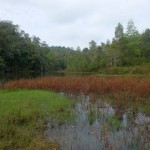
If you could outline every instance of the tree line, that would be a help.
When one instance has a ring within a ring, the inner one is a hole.
[[[94,41],[89,42],[89,47],[82,49],[79,46],[75,51],[73,48],[57,46],[49,46],[39,38],[35,36],[30,37],[28,33],[20,29],[18,25],[14,25],[11,21],[6,21],[2,20],[0,23],[0,71],[7,72],[30,71],[34,71],[43,72],[51,70],[63,70],[79,72],[98,72],[104,69],[109,69],[115,67],[120,67],[141,66],[146,64],[150,64],[150,29],[146,29],[141,33],[137,30],[134,24],[133,20],[129,20],[126,29],[126,33],[122,24],[119,22],[115,29],[115,35],[112,41],[108,40],[104,43],[98,44]]]

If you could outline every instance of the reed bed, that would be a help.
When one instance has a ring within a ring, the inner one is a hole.
[[[122,97],[120,97],[120,93],[122,93],[122,95],[126,100],[132,93],[132,99],[135,100],[140,97],[141,98],[149,98],[150,96],[150,78],[146,77],[144,78],[134,77],[124,77],[126,78],[117,77],[107,78],[103,77],[103,78],[95,76],[88,76],[86,77],[44,77],[32,79],[22,79],[14,81],[9,81],[5,83],[0,86],[3,89],[39,89],[50,90],[58,92],[64,92],[78,94],[82,93],[86,95],[91,93],[100,95],[104,95],[109,94],[113,95],[116,100],[118,100]]]

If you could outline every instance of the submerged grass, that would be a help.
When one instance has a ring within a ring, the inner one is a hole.
[[[139,110],[145,114],[150,115],[150,99],[148,100],[143,103],[138,104],[138,106]]]
[[[88,120],[90,125],[92,125],[96,120],[96,110],[94,108],[90,110],[88,114]]]
[[[56,94],[52,92],[45,91],[39,90],[0,90],[0,149],[17,149],[34,150],[51,149],[55,148],[56,150],[59,149],[59,145],[56,143],[48,141],[45,137],[44,132],[47,125],[46,121],[47,121],[48,117],[54,118],[59,121],[70,121],[73,117],[70,110],[71,106],[73,106],[74,102],[61,95]]]
[[[111,127],[113,129],[119,129],[121,126],[121,120],[119,120],[119,118],[115,116],[108,116],[107,119],[108,123]]]

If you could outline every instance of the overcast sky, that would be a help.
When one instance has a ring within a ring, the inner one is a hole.
[[[18,24],[22,30],[23,30],[31,35],[39,36],[42,41],[46,41],[49,45],[60,46],[72,47],[76,48],[78,45],[82,48],[88,46],[89,41],[93,40],[97,42],[98,44],[114,37],[114,31],[116,26],[118,22],[121,22],[125,28],[129,19],[133,19],[137,29],[141,32],[146,28],[150,28],[150,0],[0,0],[0,20],[11,20],[14,24]]]

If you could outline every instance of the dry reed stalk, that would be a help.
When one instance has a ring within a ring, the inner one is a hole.
[[[126,78],[102,78],[94,76],[90,76],[86,77],[46,77],[31,79],[24,79],[13,81],[9,81],[0,86],[2,87],[0,88],[7,89],[37,89],[52,90],[58,92],[78,93],[89,94],[91,93],[100,95],[111,94],[116,98],[116,101],[121,101],[119,100],[123,97],[127,100],[128,95],[132,94],[135,97],[131,97],[135,100],[139,97],[145,98],[150,97],[150,78],[134,78],[130,77]],[[122,95],[119,93],[124,93],[124,95],[120,96]]]

